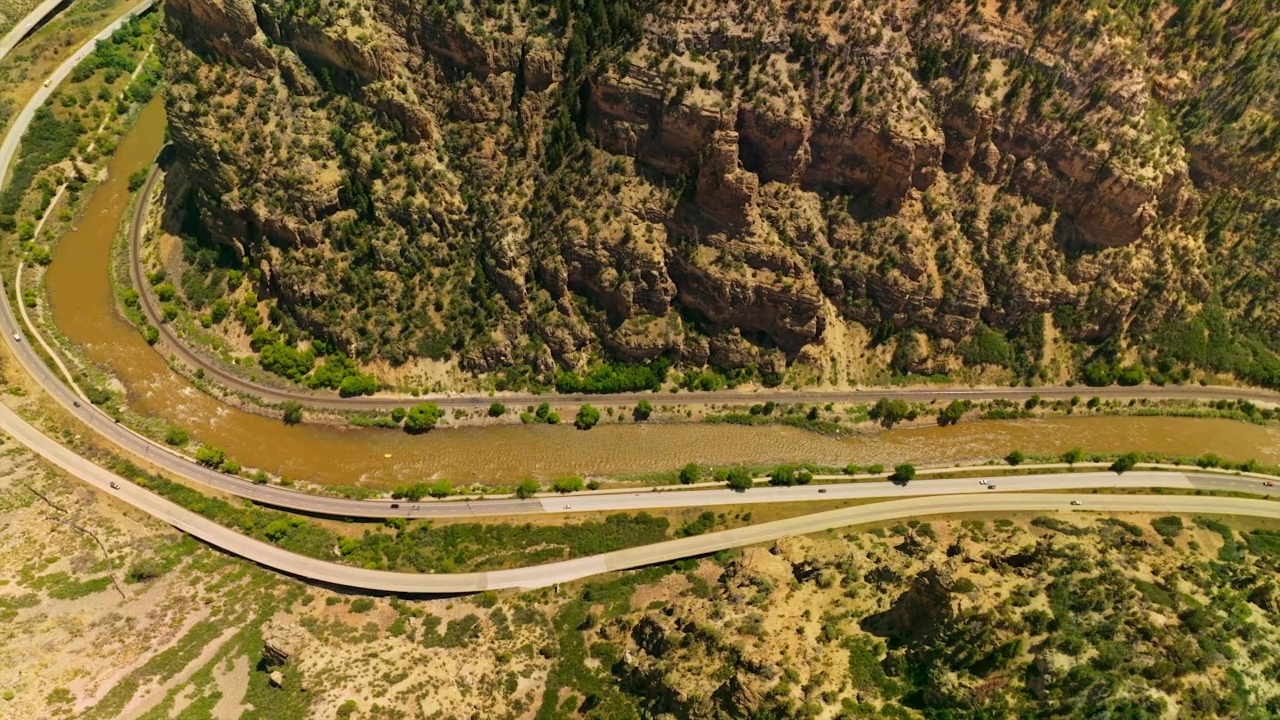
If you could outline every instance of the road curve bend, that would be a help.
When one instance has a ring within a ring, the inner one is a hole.
[[[268,568],[300,578],[359,590],[405,594],[457,594],[499,589],[535,589],[605,573],[712,553],[720,550],[772,541],[780,538],[860,524],[883,522],[909,517],[956,513],[1088,511],[1223,514],[1280,519],[1280,503],[1264,500],[1200,496],[1056,494],[982,494],[917,497],[846,508],[548,564],[506,570],[448,574],[401,573],[353,567],[302,556],[233,531],[116,476],[47,437],[0,404],[0,428],[59,467],[92,486],[218,548]]]
[[[12,352],[29,373],[67,411],[113,444],[150,462],[172,475],[266,505],[321,515],[358,518],[479,516],[562,511],[563,500],[492,500],[438,503],[395,503],[385,500],[368,501],[314,495],[277,486],[260,485],[195,464],[192,460],[117,423],[89,403],[79,403],[76,394],[62,383],[28,343],[13,339],[23,334],[12,309],[11,299],[0,281],[0,327]],[[633,493],[596,497],[577,497],[572,500],[575,511],[638,509],[649,507],[683,507],[712,504],[801,501],[815,498],[789,488],[757,488],[744,496],[724,490],[672,493]],[[96,44],[129,19],[151,7],[154,0],[143,0],[78,50],[52,74],[47,87],[41,87],[22,110],[0,147],[0,186],[21,139],[38,108]],[[826,498],[899,496],[927,492],[931,494],[972,492],[972,485],[965,487],[917,482],[908,490],[891,489],[887,484],[832,485]],[[1103,487],[1117,483],[1114,476],[1104,474],[1091,478],[1076,475],[1047,487],[1041,479],[1025,483],[1011,479],[1020,489]],[[889,394],[918,399],[957,394],[974,397],[982,393],[1008,397],[1010,390],[936,390],[916,391],[877,390],[860,393],[863,399]],[[136,250],[145,210],[135,214],[131,235]],[[1209,390],[1238,393],[1232,389],[1174,388],[1166,389],[1198,393]],[[149,199],[158,175],[153,168],[143,199]],[[725,399],[753,399],[757,396],[730,392]],[[856,399],[857,392],[818,396]],[[1133,486],[1140,481],[1131,473],[1123,484]],[[1149,481],[1157,485],[1168,482],[1167,474]],[[1054,390],[1025,388],[1015,392],[1050,392]],[[799,400],[800,395],[788,393],[786,397]],[[1059,388],[1064,394],[1077,389]],[[488,398],[464,400],[489,402]],[[700,394],[699,400],[714,394]],[[1111,388],[1117,392],[1131,389]]]
[[[580,509],[659,507],[873,497],[895,494],[940,493],[830,511],[556,563],[509,570],[451,574],[411,574],[357,568],[297,555],[226,528],[108,472],[41,433],[7,407],[0,403],[0,429],[80,480],[218,548],[278,571],[310,580],[363,590],[410,594],[446,594],[510,588],[530,589],[636,567],[845,526],[939,513],[1088,511],[1205,513],[1280,518],[1280,504],[1259,500],[1215,497],[1088,495],[1009,493],[1004,490],[1113,485],[1186,488],[1208,486],[1258,491],[1257,481],[1196,474],[1166,473],[1133,473],[1123,482],[1106,474],[1047,477],[999,478],[1003,489],[994,493],[974,491],[977,479],[926,481],[896,491],[881,483],[802,488],[759,488],[745,495],[716,490],[667,493],[625,493],[573,499]],[[0,323],[11,350],[32,376],[64,407],[105,437],[179,475],[268,504],[317,513],[363,517],[412,514],[412,506],[393,513],[388,504],[312,496],[284,489],[253,485],[204,468],[120,426],[94,408],[77,406],[73,392],[60,383],[22,336],[7,293],[0,284]],[[0,186],[36,110],[97,43],[135,15],[149,9],[155,0],[142,0],[60,66],[23,109],[0,146]],[[562,499],[527,501],[484,501],[484,508],[524,512],[553,511]],[[862,396],[937,397],[950,393],[975,398],[988,391],[870,391]],[[466,515],[470,503],[430,504]],[[851,394],[809,394],[813,397],[850,399]],[[1261,398],[1254,392],[1227,390],[1228,395]],[[1052,394],[1052,389],[1026,389],[1026,393]],[[731,400],[758,396],[733,394]],[[488,402],[475,398],[457,402]],[[1002,390],[992,397],[1012,394]]]
[[[0,60],[7,56],[19,43],[39,25],[52,16],[64,0],[44,0],[23,18],[17,21],[10,31],[0,38]]]

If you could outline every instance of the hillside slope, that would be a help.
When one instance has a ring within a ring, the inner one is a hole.
[[[772,378],[797,359],[855,380],[876,372],[946,372],[963,363],[1001,365],[1020,375],[1065,378],[1093,359],[1108,373],[1140,360],[1164,377],[1191,365],[1265,384],[1280,384],[1280,363],[1260,339],[1280,336],[1280,311],[1274,298],[1280,218],[1276,197],[1280,111],[1271,88],[1280,77],[1276,3],[1252,0],[1221,9],[1206,1],[1061,4],[1050,2],[664,2],[432,2],[425,5],[350,0],[173,0],[163,52],[172,76],[168,102],[177,165],[192,189],[186,200],[203,222],[187,224],[196,244],[228,244],[261,278],[255,289],[271,309],[260,345],[279,342],[399,365],[420,357],[457,362],[468,372],[518,368],[522,377],[584,367],[600,357],[754,369]],[[211,296],[235,290],[215,275]]]

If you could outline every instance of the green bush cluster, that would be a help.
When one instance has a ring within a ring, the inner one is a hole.
[[[443,411],[434,403],[419,403],[408,410],[405,416],[403,426],[405,431],[411,434],[417,434],[424,433],[434,428],[444,415]]]
[[[870,418],[877,421],[886,429],[891,428],[900,422],[914,420],[917,416],[917,411],[906,402],[900,399],[891,399],[881,397],[870,410]]]
[[[781,465],[769,473],[769,484],[775,486],[783,486],[806,485],[812,482],[813,474],[807,468],[790,465]]]
[[[669,361],[657,360],[647,365],[628,365],[620,363],[603,363],[592,368],[584,374],[567,371],[563,371],[557,374],[555,384],[557,392],[598,394],[657,390],[661,388],[669,368]]]
[[[601,417],[599,410],[591,405],[588,404],[581,406],[575,418],[574,425],[578,430],[588,430],[594,427],[599,421]]]

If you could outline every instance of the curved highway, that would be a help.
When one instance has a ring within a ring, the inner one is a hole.
[[[844,391],[798,391],[777,389],[706,391],[672,396],[651,392],[633,392],[602,395],[509,393],[406,396],[385,394],[372,397],[337,397],[332,392],[314,391],[297,387],[283,388],[248,380],[190,348],[162,317],[150,284],[143,280],[140,258],[142,240],[153,191],[159,176],[158,167],[153,166],[131,221],[129,233],[131,277],[149,322],[157,328],[165,346],[176,358],[193,369],[199,369],[229,389],[272,403],[296,401],[312,408],[326,410],[387,410],[428,401],[447,407],[481,408],[497,400],[514,405],[529,405],[546,401],[577,404],[587,402],[633,404],[644,398],[705,403],[750,403],[767,401],[816,403],[845,402],[873,403],[883,396],[915,402],[956,399],[983,400],[1003,399],[1024,400],[1035,395],[1050,399],[1068,399],[1074,396],[1095,396],[1111,399],[1135,398],[1193,400],[1244,399],[1280,405],[1280,392],[1263,389],[1210,386],[1069,387],[1065,386],[1026,387],[999,387],[873,388]]]
[[[298,555],[246,536],[185,509],[131,483],[121,482],[115,476],[48,438],[0,404],[0,425],[10,434],[68,472],[95,487],[214,546],[275,570],[309,580],[362,590],[408,594],[452,594],[498,589],[535,589],[607,572],[629,569],[792,536],[860,524],[883,522],[902,518],[954,513],[1087,511],[1222,514],[1280,519],[1280,503],[1264,500],[1199,496],[985,493],[946,497],[919,497],[851,507],[543,565],[506,570],[449,574],[398,573],[347,566]],[[1167,478],[1174,484],[1195,481],[1175,475]]]
[[[267,505],[316,514],[357,518],[467,516],[562,511],[564,500],[493,500],[454,502],[395,503],[386,500],[368,501],[314,495],[278,486],[260,485],[198,465],[187,458],[120,425],[88,403],[80,403],[75,393],[61,382],[27,342],[13,339],[22,336],[22,330],[15,319],[10,296],[0,287],[0,328],[14,355],[40,385],[69,412],[112,443],[176,476]],[[88,42],[54,72],[48,87],[42,87],[24,108],[0,147],[0,184],[22,136],[40,104],[46,100],[55,85],[68,76],[77,63],[91,52],[96,39]],[[750,497],[754,502],[783,501],[788,489],[762,489],[751,490]],[[145,0],[97,36],[103,39],[130,17],[149,8],[153,0]],[[672,494],[664,494],[666,506],[687,506],[694,503],[692,494],[682,493],[678,498]],[[605,500],[574,499],[575,509],[604,509]],[[649,500],[634,499],[623,505],[610,505],[608,509],[636,508]],[[932,397],[946,391],[919,391]],[[1187,388],[1168,388],[1197,392],[1205,389]],[[699,503],[711,503],[710,497],[697,499]],[[153,171],[148,188],[154,187],[155,175]],[[988,391],[995,395],[1006,395],[1007,391]],[[1076,479],[1071,486],[1081,487],[1082,480]],[[973,394],[987,391],[956,391]],[[840,489],[839,494],[856,491]]]
[[[453,503],[391,504],[312,496],[281,488],[257,486],[202,467],[119,426],[95,408],[80,406],[74,393],[61,383],[23,340],[7,292],[0,292],[0,326],[16,358],[59,403],[104,437],[178,475],[269,504],[310,512],[358,517],[465,514],[508,512],[551,512],[711,506],[729,504],[870,498],[911,495],[919,496],[815,514],[546,565],[491,572],[448,574],[414,574],[370,570],[299,556],[217,524],[110,473],[48,437],[0,404],[0,429],[77,478],[219,548],[274,569],[306,579],[373,591],[431,594],[470,592],[492,589],[542,587],[613,570],[620,570],[854,524],[879,522],[912,516],[961,512],[1089,510],[1094,511],[1211,513],[1280,518],[1280,504],[1259,500],[1213,497],[1035,494],[1024,491],[1123,486],[1218,489],[1272,493],[1256,479],[1205,473],[1149,472],[1006,476],[992,478],[996,488],[980,484],[978,479],[918,481],[902,488],[884,482],[754,489],[743,494],[723,489],[668,492],[623,492],[568,497]],[[0,148],[0,185],[36,109],[100,39],[106,37],[130,17],[149,8],[154,0],[144,0],[79,50],[58,69],[22,110]],[[924,393],[933,398],[944,390]]]
[[[9,32],[0,38],[0,60],[6,56],[26,37],[51,16],[64,0],[44,0],[23,18],[16,22]]]

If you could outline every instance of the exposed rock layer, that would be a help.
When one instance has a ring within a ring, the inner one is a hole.
[[[293,322],[363,357],[449,356],[455,350],[475,369],[542,361],[547,348],[561,366],[581,367],[600,349],[634,362],[668,354],[693,362],[765,365],[776,347],[788,357],[820,357],[830,318],[875,327],[924,329],[935,338],[922,352],[946,352],[983,323],[1014,329],[1059,306],[1073,307],[1067,337],[1095,340],[1170,316],[1206,297],[1197,233],[1153,232],[1160,220],[1177,227],[1200,207],[1184,140],[1158,118],[1161,101],[1150,94],[1152,49],[1105,26],[1090,44],[1066,34],[1037,34],[1027,10],[1012,2],[1001,17],[966,15],[946,5],[838,3],[822,10],[775,0],[662,7],[639,37],[590,60],[580,89],[565,89],[567,36],[518,2],[494,17],[393,3],[335,3],[313,13],[277,0],[174,0],[164,52],[174,76],[168,104],[177,156],[199,185],[198,203],[211,234],[254,258]],[[547,124],[570,95],[578,99],[584,148],[552,174],[544,172],[559,131]],[[704,339],[731,331],[751,344],[746,352]]]

